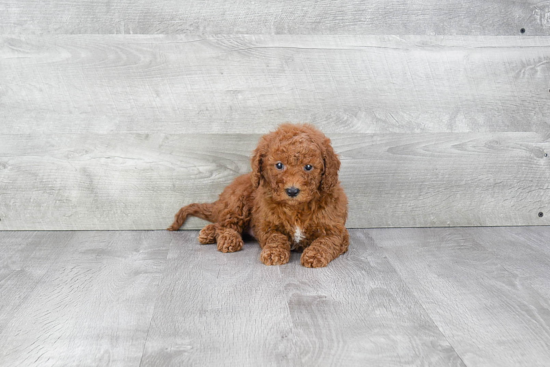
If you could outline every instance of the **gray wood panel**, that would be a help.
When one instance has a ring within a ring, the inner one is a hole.
[[[441,1],[433,0],[416,1],[398,0],[374,1],[350,0],[332,1],[328,0],[276,1],[230,1],[224,0],[194,1],[159,0],[154,2],[141,0],[83,1],[56,0],[41,2],[26,0],[1,0],[0,5],[0,32],[6,34],[80,33],[127,34],[189,33],[196,34],[422,34],[515,35],[524,27],[526,34],[550,34],[550,6],[548,1],[522,1],[498,0],[494,1],[456,0]]]
[[[260,135],[216,134],[197,135],[135,134],[51,134],[47,135],[0,135],[0,230],[141,229],[162,229],[168,226],[179,208],[187,203],[214,201],[225,186],[238,175],[249,171],[249,157]],[[333,144],[342,161],[341,180],[350,200],[350,213],[347,225],[352,228],[379,227],[473,226],[517,225],[550,225],[550,163],[547,153],[550,149],[548,138],[535,133],[439,133],[430,134],[332,134]],[[190,220],[185,228],[200,228],[204,221]]]
[[[340,365],[351,366],[379,365],[388,366],[429,365],[464,366],[460,358],[440,332],[382,254],[371,241],[366,243],[361,236],[352,235],[349,253],[335,260],[328,268],[312,270],[300,266],[299,253],[294,253],[289,264],[281,267],[266,267],[259,260],[260,249],[256,242],[249,243],[238,253],[222,254],[213,246],[198,245],[196,232],[174,233],[161,293],[157,303],[142,361],[142,366],[332,366]]]
[[[1,231],[0,237],[0,334],[11,320],[14,314],[34,290],[51,267],[64,251],[67,245],[74,237],[74,233],[44,232],[19,232]]]
[[[545,257],[548,262],[548,256],[541,252],[534,252],[520,260],[524,246],[530,247],[529,241],[517,239],[517,247],[506,246],[499,250],[505,253],[504,257],[484,247],[486,236],[477,237],[480,230],[485,234],[490,233],[495,241],[507,241],[507,232],[500,229],[461,228],[457,229],[425,229],[373,230],[366,233],[387,253],[388,259],[463,360],[469,366],[547,366],[550,359],[550,298],[540,293],[516,270],[527,271],[538,257]],[[506,259],[519,256],[514,270]],[[548,274],[543,274],[544,280],[548,285]]]
[[[4,366],[44,366],[139,365],[148,331],[171,238],[164,232],[80,232],[76,234],[69,232],[57,232],[54,236],[69,243],[60,254],[50,252],[47,260],[54,263],[33,290],[16,309],[11,309],[9,321],[0,334],[0,364]],[[2,295],[2,300],[20,297],[25,289],[12,289]],[[40,266],[40,259],[30,256],[28,261]],[[25,241],[25,234],[20,234],[21,241]],[[20,256],[28,256],[22,250]]]
[[[0,115],[2,119],[1,133],[118,133],[127,132],[150,133],[265,133],[284,121],[315,123],[327,133],[446,132],[549,132],[550,37],[306,36],[199,36],[75,35],[32,37],[5,36],[0,38]]]

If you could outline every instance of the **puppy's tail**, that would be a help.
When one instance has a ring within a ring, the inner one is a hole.
[[[171,231],[176,231],[183,225],[189,215],[194,216],[214,223],[215,219],[213,213],[213,209],[214,203],[194,203],[183,207],[179,210],[175,216],[175,219],[172,225],[167,229]]]

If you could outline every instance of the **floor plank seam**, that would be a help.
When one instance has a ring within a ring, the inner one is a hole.
[[[550,228],[533,227],[522,229],[350,229],[351,251],[324,269],[313,271],[299,265],[300,253],[294,252],[288,266],[266,267],[258,260],[260,249],[256,241],[247,241],[247,250],[231,255],[218,252],[215,247],[203,247],[196,242],[198,231],[122,233],[112,232],[12,233],[0,242],[7,251],[0,272],[6,276],[1,290],[7,302],[1,302],[0,365],[42,365],[49,362],[66,365],[79,361],[85,364],[103,364],[107,362],[135,366],[168,365],[309,365],[314,362],[326,365],[371,365],[544,366],[550,355],[548,344],[550,333],[549,303],[550,255],[547,240]],[[253,346],[246,350],[234,348],[244,344]]]
[[[381,250],[388,262],[395,272],[397,274],[398,274],[404,285],[411,295],[418,303],[429,319],[438,330],[445,339],[453,351],[463,364],[464,366],[468,367],[464,360],[455,347],[450,341],[448,337],[441,328],[432,317],[421,301],[413,290],[406,281],[402,274],[398,270],[393,263],[390,256],[387,255],[386,249],[381,247],[377,245],[375,240],[371,238],[373,242],[374,246]]]
[[[157,286],[157,295],[155,298],[154,304],[150,319],[148,324],[147,333],[144,339],[142,351],[139,364],[137,365],[140,367],[143,365],[143,359],[149,338],[151,328],[153,320],[155,316],[158,304],[162,295],[161,286],[166,276],[167,266],[169,259],[170,250],[174,242],[174,238],[171,238],[168,246],[168,250],[166,253],[166,257],[163,270],[162,275],[159,280]]]

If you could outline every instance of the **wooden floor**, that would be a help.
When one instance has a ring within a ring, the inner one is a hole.
[[[300,266],[298,253],[293,254],[289,265],[267,268],[259,262],[259,246],[251,240],[239,253],[222,254],[213,246],[198,245],[196,231],[32,232],[0,232],[0,366],[13,366],[315,366],[550,366],[550,227],[403,229],[352,230],[350,251],[323,269],[307,269]]]

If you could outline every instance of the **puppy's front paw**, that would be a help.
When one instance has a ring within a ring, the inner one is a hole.
[[[262,250],[260,257],[261,261],[266,265],[282,265],[288,263],[290,256],[290,250],[282,248],[276,247],[267,247]]]
[[[330,261],[329,255],[322,249],[315,247],[307,247],[303,252],[301,258],[301,264],[306,267],[313,268],[326,267]]]
[[[222,233],[218,233],[217,242],[217,247],[219,251],[226,253],[235,252],[241,250],[243,246],[243,242],[242,238],[240,234],[234,230],[226,229]]]
[[[208,225],[207,225],[200,231],[198,239],[201,244],[212,244],[216,243],[216,229],[214,224],[210,224]]]

